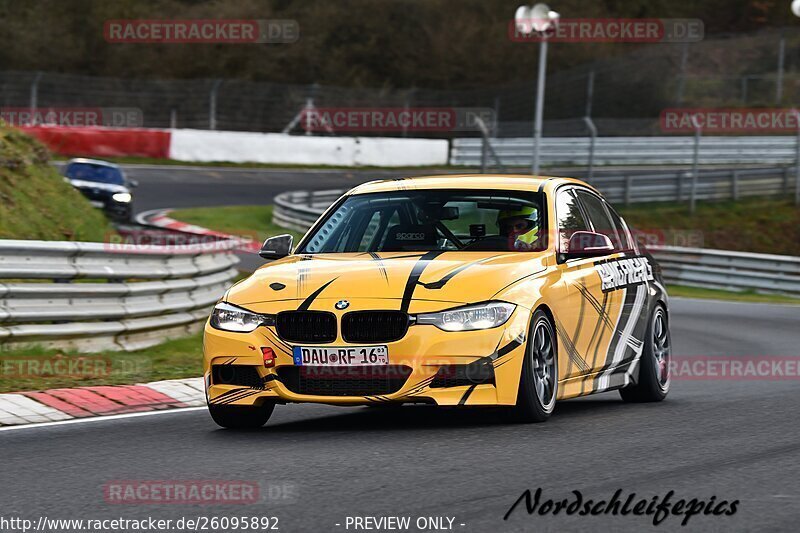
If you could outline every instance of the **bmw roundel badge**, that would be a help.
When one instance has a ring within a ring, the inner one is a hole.
[[[338,310],[343,310],[349,307],[350,303],[346,300],[340,300],[335,304],[335,308]]]

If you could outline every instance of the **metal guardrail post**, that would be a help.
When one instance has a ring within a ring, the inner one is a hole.
[[[731,185],[732,189],[731,193],[734,201],[738,201],[739,197],[739,172],[733,169],[731,177]]]

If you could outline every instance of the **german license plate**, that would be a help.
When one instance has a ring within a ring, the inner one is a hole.
[[[389,364],[387,345],[377,346],[347,347],[315,347],[297,346],[293,348],[293,354],[294,364],[300,366],[306,365],[325,366],[376,366]]]

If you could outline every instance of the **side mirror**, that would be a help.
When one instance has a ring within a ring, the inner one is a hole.
[[[259,252],[260,257],[267,259],[279,259],[288,256],[291,252],[293,241],[293,236],[286,234],[268,238],[264,242]]]
[[[128,183],[131,188],[135,188],[139,186],[139,182],[138,181],[134,179],[130,179]]]
[[[564,255],[566,259],[601,256],[610,254],[614,252],[614,247],[608,236],[598,233],[587,231],[576,231],[570,238],[568,245],[568,249]]]

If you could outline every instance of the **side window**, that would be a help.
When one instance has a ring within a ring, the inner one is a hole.
[[[620,250],[632,250],[633,248],[631,241],[628,236],[625,225],[619,215],[607,204],[605,204],[610,215],[615,228],[620,238]]]
[[[587,192],[577,190],[576,194],[580,200],[588,217],[596,233],[600,233],[607,236],[611,241],[616,251],[624,249],[622,245],[622,240],[603,202],[599,197]]]
[[[563,191],[558,194],[556,204],[556,212],[557,216],[560,251],[565,251],[568,247],[569,240],[573,233],[577,231],[589,231],[589,226],[584,217],[577,200],[571,191]]]

